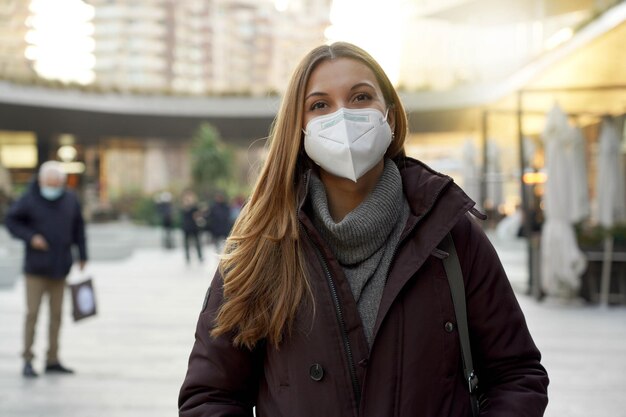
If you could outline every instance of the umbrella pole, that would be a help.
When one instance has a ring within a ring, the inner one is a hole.
[[[527,264],[528,280],[527,294],[534,296],[536,300],[541,300],[541,287],[540,276],[535,273],[536,269],[535,264],[537,261],[534,256],[535,251],[533,247],[531,222],[530,221],[529,199],[524,181],[524,174],[526,166],[524,144],[523,119],[523,90],[517,91],[517,127],[519,156],[521,205],[522,213],[522,226],[526,241]]]
[[[483,109],[481,126],[482,128],[482,169],[480,187],[480,195],[479,199],[480,209],[484,210],[487,197],[487,183],[488,161],[487,140],[488,142],[488,111]]]
[[[606,236],[604,240],[604,247],[603,260],[601,274],[600,297],[600,307],[608,307],[609,300],[610,284],[612,262],[613,246],[614,241],[612,236]]]

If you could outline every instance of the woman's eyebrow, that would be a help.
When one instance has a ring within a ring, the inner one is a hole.
[[[327,93],[314,91],[315,92],[313,92],[309,94],[305,97],[305,101],[312,97],[317,96],[325,96],[329,95]]]
[[[363,87],[369,87],[375,89],[375,87],[372,83],[364,81],[356,84],[350,89],[353,90]]]
[[[368,87],[374,89],[375,89],[375,86],[371,83],[366,81],[362,81],[354,85],[350,88],[350,92],[356,89],[364,87]],[[312,97],[327,96],[328,96],[328,93],[323,92],[319,91],[315,91],[310,93],[305,97],[305,101]]]

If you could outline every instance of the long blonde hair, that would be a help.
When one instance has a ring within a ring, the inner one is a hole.
[[[224,301],[218,312],[212,334],[216,336],[228,333],[232,335],[234,345],[252,348],[262,339],[277,347],[290,330],[299,306],[311,292],[306,275],[297,215],[297,184],[311,164],[303,149],[303,136],[302,131],[305,89],[311,73],[323,61],[338,58],[352,58],[367,65],[375,75],[395,121],[393,140],[385,155],[393,159],[404,156],[404,142],[407,132],[407,121],[403,106],[393,86],[378,63],[365,51],[349,43],[340,42],[315,48],[304,57],[293,74],[270,132],[268,156],[248,202],[242,211],[231,232],[219,267],[224,281]]]

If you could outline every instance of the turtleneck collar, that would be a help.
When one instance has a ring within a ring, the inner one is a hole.
[[[384,245],[398,221],[403,205],[403,196],[402,181],[398,168],[393,161],[386,159],[383,172],[379,181],[372,191],[359,206],[345,216],[339,223],[335,223],[330,214],[324,185],[316,174],[311,174],[310,185],[310,191],[313,213],[313,221],[316,228],[320,233],[342,265],[351,265],[356,264],[370,257]]]

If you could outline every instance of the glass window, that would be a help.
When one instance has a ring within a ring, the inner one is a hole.
[[[0,163],[7,168],[35,168],[37,165],[37,154],[36,137],[34,133],[30,132],[18,132],[0,131]]]

